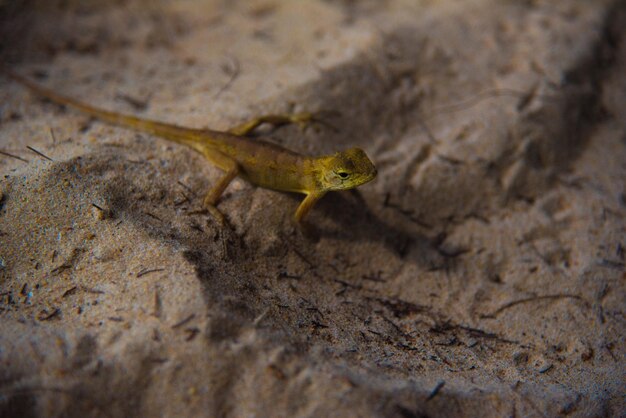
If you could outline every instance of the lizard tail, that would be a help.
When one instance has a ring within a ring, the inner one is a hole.
[[[22,76],[7,68],[0,67],[0,71],[9,78],[17,82],[37,94],[57,104],[71,107],[102,121],[139,131],[159,136],[172,141],[190,146],[198,151],[203,152],[204,148],[198,140],[200,138],[206,138],[212,131],[188,128],[147,119],[140,118],[135,116],[100,109],[70,97],[59,94],[27,78]]]

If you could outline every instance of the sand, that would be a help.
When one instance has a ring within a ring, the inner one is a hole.
[[[261,130],[277,143],[306,154],[325,154],[355,146],[365,149],[378,167],[379,178],[355,191],[329,194],[310,213],[306,235],[290,221],[301,197],[262,189],[236,179],[218,204],[229,224],[222,227],[209,216],[193,213],[221,172],[190,149],[147,135],[110,126],[41,99],[2,76],[0,84],[0,416],[405,417],[555,417],[624,416],[625,406],[626,196],[626,3],[622,1],[277,1],[236,2],[191,0],[176,2],[20,2],[0,3],[1,61],[52,88],[101,107],[192,127],[224,129],[263,113],[314,110],[333,111],[326,125]]]

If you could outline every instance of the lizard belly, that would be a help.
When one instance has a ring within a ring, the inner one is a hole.
[[[311,180],[310,159],[292,151],[260,138],[251,139],[244,137],[225,134],[213,137],[220,139],[216,147],[219,152],[236,161],[240,170],[238,176],[256,185],[266,188],[282,191],[308,193],[310,188]]]
[[[302,181],[303,179],[299,170],[293,170],[286,167],[278,167],[269,165],[261,167],[257,164],[252,165],[248,164],[241,164],[242,173],[241,177],[254,184],[262,187],[281,191],[298,192],[306,192],[305,188]]]

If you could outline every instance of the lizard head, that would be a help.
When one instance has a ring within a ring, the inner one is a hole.
[[[377,176],[377,171],[374,165],[362,149],[358,148],[352,148],[326,157],[322,157],[323,168],[321,171],[320,181],[323,187],[327,190],[340,190],[351,189],[373,180]]]

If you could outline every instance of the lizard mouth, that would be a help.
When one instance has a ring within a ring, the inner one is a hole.
[[[369,182],[373,180],[377,177],[377,169],[374,167],[372,167],[372,169],[367,175],[363,176],[363,179],[362,184]]]
[[[353,187],[356,187],[369,182],[375,179],[377,175],[377,171],[378,170],[374,169],[373,170],[361,176]]]

